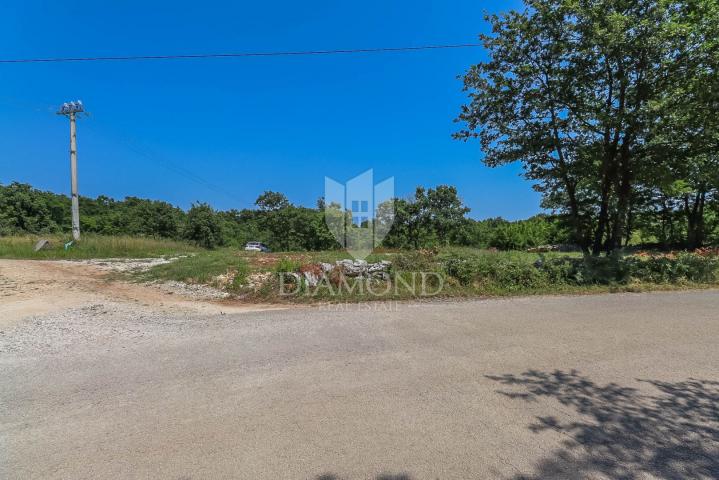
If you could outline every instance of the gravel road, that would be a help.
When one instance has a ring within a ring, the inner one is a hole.
[[[0,337],[0,479],[91,479],[108,478],[217,479],[442,479],[719,478],[719,290],[668,293],[526,298],[422,304],[385,304],[231,313],[159,309],[152,305],[105,298],[30,316],[3,327]]]

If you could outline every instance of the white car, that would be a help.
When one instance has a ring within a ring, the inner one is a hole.
[[[267,246],[260,242],[249,242],[245,244],[244,250],[247,251],[268,252],[272,251],[267,247]]]

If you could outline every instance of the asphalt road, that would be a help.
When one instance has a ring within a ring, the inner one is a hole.
[[[626,478],[719,478],[719,290],[689,292],[529,298],[429,304],[381,304],[330,310],[309,309],[218,315],[173,315],[134,305],[104,303],[22,321],[0,333],[0,479],[100,479],[104,478],[171,479],[353,479]]]

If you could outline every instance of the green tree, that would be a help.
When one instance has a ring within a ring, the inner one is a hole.
[[[714,225],[706,220],[712,217],[712,203],[716,203],[719,186],[719,68],[719,1],[687,0],[673,3],[673,14],[665,35],[670,53],[662,67],[665,72],[660,95],[650,106],[654,119],[645,151],[650,159],[647,186],[654,209],[662,212],[662,222],[673,217],[679,211],[685,237],[683,243],[688,249],[701,247]],[[655,207],[660,202],[660,208]]]
[[[427,213],[426,214],[428,224],[435,236],[441,244],[448,245],[456,243],[465,219],[465,215],[471,210],[462,203],[455,186],[440,185],[434,189],[430,188],[427,192],[425,201]]]
[[[649,121],[648,105],[657,98],[657,87],[665,72],[660,67],[670,51],[664,40],[672,10],[670,2],[654,0],[528,0],[524,10],[489,17],[494,34],[481,36],[491,58],[472,67],[464,77],[465,90],[470,91],[470,103],[463,107],[459,118],[468,127],[455,135],[461,139],[478,137],[485,152],[485,164],[496,166],[516,162],[523,163],[527,178],[537,182],[537,189],[544,194],[544,205],[564,212],[572,228],[574,241],[595,253],[616,248],[629,236],[631,214],[636,190],[636,173],[644,167],[638,150],[645,140]]]
[[[255,205],[262,211],[277,211],[289,207],[290,203],[285,195],[279,192],[265,191],[256,199]]]
[[[415,248],[426,247],[439,244],[446,245],[459,243],[460,239],[467,237],[465,230],[467,220],[464,216],[470,211],[462,202],[458,195],[455,187],[445,185],[441,185],[435,188],[426,189],[418,186],[412,199],[394,199],[394,220],[388,234],[382,243],[386,246],[400,248]],[[387,204],[379,209],[378,217],[380,222],[385,222]]]
[[[187,222],[184,233],[185,238],[203,247],[212,249],[223,244],[222,230],[220,222],[213,209],[207,203],[194,203],[187,215]]]
[[[62,197],[46,192],[41,192],[28,185],[15,182],[6,187],[0,187],[0,234],[4,235],[22,233],[50,233],[59,232],[64,221]],[[69,200],[66,205],[69,213]]]

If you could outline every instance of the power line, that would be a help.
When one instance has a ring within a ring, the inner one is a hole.
[[[209,181],[190,170],[176,164],[145,147],[136,141],[128,137],[121,137],[114,139],[133,152],[158,165],[168,170],[207,188],[209,190],[223,195],[234,202],[244,203],[246,202],[227,190]],[[100,130],[97,127],[92,121],[84,125],[97,132]],[[97,123],[95,118],[94,123]]]
[[[372,53],[395,52],[407,52],[427,50],[456,49],[482,47],[480,43],[468,43],[464,44],[449,44],[397,47],[388,47],[353,49],[318,50],[300,51],[249,52],[227,53],[189,54],[167,55],[139,55],[117,56],[75,57],[37,58],[0,59],[0,63],[6,64],[19,63],[52,63],[75,62],[118,61],[161,60],[195,59],[231,58],[254,57],[305,56]]]

